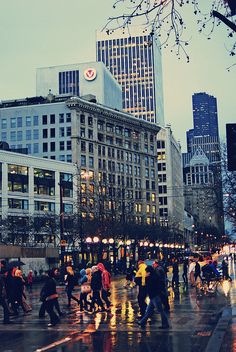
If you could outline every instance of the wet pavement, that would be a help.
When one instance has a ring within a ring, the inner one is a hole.
[[[112,285],[112,291],[111,300],[113,304],[111,311],[90,315],[86,313],[80,313],[78,305],[74,303],[70,309],[66,307],[67,302],[65,294],[64,287],[59,287],[60,304],[65,314],[61,319],[61,323],[55,327],[47,328],[48,318],[38,319],[39,301],[39,287],[35,287],[32,294],[28,294],[29,300],[33,307],[33,311],[25,316],[22,314],[14,320],[14,325],[0,325],[0,352],[41,352],[45,351],[56,352],[124,352],[128,351],[143,352],[197,352],[210,351],[209,344],[214,345],[216,340],[215,351],[226,352],[236,351],[236,345],[234,341],[236,334],[236,312],[234,308],[236,300],[236,281],[223,287],[220,286],[217,294],[210,296],[197,297],[195,289],[191,288],[186,289],[182,284],[177,292],[169,288],[171,310],[169,317],[171,328],[164,331],[160,329],[160,317],[157,313],[152,320],[148,322],[144,330],[137,325],[138,306],[137,301],[137,288],[129,289],[123,287],[124,279],[114,278]],[[215,337],[216,328],[222,313],[226,307],[232,308],[233,316],[228,329],[222,336],[223,342],[221,346]]]

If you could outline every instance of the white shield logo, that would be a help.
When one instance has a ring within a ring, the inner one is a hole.
[[[96,77],[96,69],[92,68],[89,68],[85,70],[84,73],[84,78],[89,81],[91,81],[95,79]]]

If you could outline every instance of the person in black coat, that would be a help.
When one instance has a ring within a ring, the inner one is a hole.
[[[5,282],[5,279],[4,274],[5,273],[1,272],[0,277],[0,304],[3,308],[4,317],[3,319],[3,323],[6,324],[11,324],[11,322],[9,318],[10,313],[9,310],[6,300]]]
[[[165,329],[169,328],[169,324],[168,319],[163,309],[161,298],[162,287],[159,276],[157,274],[152,266],[147,266],[146,271],[146,287],[147,293],[150,299],[150,301],[147,307],[145,314],[141,320],[137,322],[140,326],[144,327],[149,317],[153,316],[153,312],[154,308],[157,308],[161,316],[162,324],[161,328]]]
[[[172,287],[178,287],[179,285],[179,271],[178,260],[176,259],[175,258],[172,266],[173,271],[172,282]]]
[[[56,302],[58,295],[56,289],[56,282],[54,278],[53,277],[54,275],[53,271],[48,271],[47,274],[46,278],[45,283],[41,291],[40,296],[41,301],[45,303],[45,309],[47,313],[48,313],[50,318],[50,322],[48,325],[49,327],[54,326],[60,321],[59,317],[57,315],[54,310]]]
[[[102,287],[102,274],[100,270],[99,270],[97,266],[94,266],[90,269],[92,270],[91,287],[92,293],[92,297],[91,310],[93,310],[95,309],[95,305],[96,303],[99,308],[100,306],[100,311],[105,311],[104,305],[101,299],[101,294],[100,294]]]

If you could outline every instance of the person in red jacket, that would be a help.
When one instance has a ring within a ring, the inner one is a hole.
[[[98,269],[102,272],[102,299],[105,301],[107,309],[109,309],[111,305],[111,303],[108,297],[110,296],[110,292],[111,280],[111,276],[109,272],[107,271],[102,263],[100,263],[97,265]]]

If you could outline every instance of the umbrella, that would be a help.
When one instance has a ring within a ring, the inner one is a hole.
[[[7,268],[8,270],[16,267],[19,267],[26,264],[24,263],[23,262],[18,260],[13,260],[15,261],[12,261],[7,264]]]

